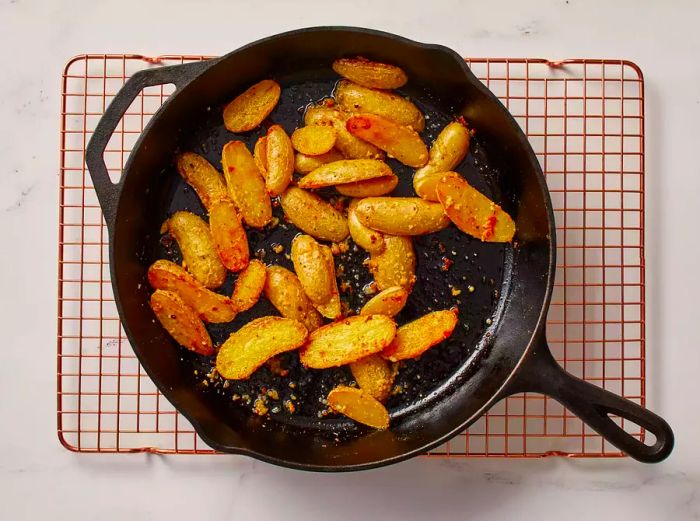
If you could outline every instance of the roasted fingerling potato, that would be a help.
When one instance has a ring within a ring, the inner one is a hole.
[[[268,266],[264,289],[265,296],[276,309],[285,317],[297,320],[303,323],[310,332],[320,327],[324,323],[320,313],[316,310],[304,291],[298,278],[294,273],[280,266]]]
[[[395,177],[390,167],[384,161],[369,159],[352,159],[348,160],[340,160],[320,166],[299,180],[298,187],[305,189],[314,189],[387,177]]]
[[[327,397],[327,402],[330,408],[334,411],[344,415],[357,422],[379,430],[384,430],[388,429],[390,421],[389,413],[381,403],[364,390],[346,386],[338,386],[331,391]]]
[[[394,65],[372,61],[362,57],[338,59],[334,61],[332,67],[335,72],[341,76],[355,83],[369,88],[386,90],[399,88],[407,84],[408,78],[404,71],[399,67]]]
[[[344,159],[344,157],[337,149],[331,149],[330,151],[324,154],[314,156],[310,156],[300,153],[295,154],[295,172],[299,174],[306,174],[325,164]]]
[[[334,259],[329,247],[320,244],[310,236],[301,234],[292,241],[291,256],[295,271],[304,291],[318,311],[325,317],[333,319],[340,317],[341,307],[335,273]]]
[[[398,177],[392,174],[391,176],[380,177],[364,181],[360,181],[336,185],[335,188],[340,194],[350,197],[359,198],[381,196],[391,193],[395,189],[398,184]]]
[[[371,253],[369,267],[379,291],[395,286],[400,286],[410,293],[416,281],[415,271],[416,265],[416,258],[411,237],[385,235],[384,240],[384,249],[379,253]]]
[[[382,357],[393,362],[416,358],[432,347],[450,337],[458,321],[456,310],[444,310],[429,313],[398,328],[397,333],[392,343],[383,350]]]
[[[388,398],[393,384],[395,375],[390,363],[377,354],[373,354],[350,364],[351,372],[355,380],[361,389],[369,394],[378,401],[383,402]]]
[[[362,308],[360,312],[361,315],[368,315],[379,314],[392,317],[396,315],[402,310],[406,303],[408,298],[408,291],[400,286],[394,286],[385,289],[369,300]]]
[[[258,127],[272,111],[280,99],[281,89],[278,83],[272,80],[262,80],[249,88],[225,106],[223,113],[225,127],[230,131],[236,133],[249,131]]]
[[[231,300],[235,308],[239,312],[246,311],[255,305],[258,301],[264,289],[267,273],[267,267],[260,261],[254,258],[244,270],[240,272],[235,282]]]
[[[335,242],[342,242],[349,234],[347,220],[336,208],[317,195],[297,187],[291,186],[280,197],[281,205],[286,216],[293,224],[304,232],[319,240]]]
[[[335,147],[345,158],[352,159],[383,159],[385,155],[383,151],[370,143],[352,135],[347,129],[346,125],[348,114],[338,109],[321,105],[316,105],[308,108],[305,113],[305,124],[309,126],[314,125],[319,125],[332,126],[336,131],[336,140]]]
[[[235,273],[247,267],[249,260],[249,249],[247,236],[234,205],[230,199],[226,197],[213,203],[210,209],[209,218],[210,230],[215,247],[221,261],[226,268]]]
[[[369,228],[393,235],[411,236],[416,235],[423,235],[436,232],[445,228],[450,224],[450,220],[445,214],[441,204],[431,202],[415,197],[372,197],[360,200],[355,209],[356,214],[362,224]]]
[[[294,170],[294,152],[291,141],[289,137],[281,126],[277,125],[272,125],[268,130],[265,143],[265,163],[267,171],[265,176],[267,190],[271,196],[278,196],[285,190],[291,181]]]
[[[377,254],[382,252],[385,248],[384,239],[384,234],[373,229],[369,228],[362,223],[357,216],[356,212],[356,208],[360,200],[355,199],[350,202],[348,208],[347,221],[350,234],[355,243],[368,252]]]
[[[211,339],[202,321],[195,310],[190,307],[174,292],[158,289],[151,295],[149,304],[158,320],[167,332],[182,346],[201,355],[209,356],[214,353]]]
[[[214,202],[228,197],[227,189],[221,174],[204,157],[192,152],[185,152],[178,155],[176,159],[177,170],[186,182],[194,189],[201,201],[204,207],[209,211]]]
[[[294,149],[299,152],[309,156],[318,156],[329,152],[335,144],[337,134],[334,128],[330,126],[326,126],[312,125],[298,128],[294,131],[291,137],[291,141]]]
[[[424,116],[412,102],[400,95],[385,91],[367,88],[346,80],[339,82],[336,88],[335,96],[339,106],[345,111],[351,113],[369,113],[384,117],[400,125],[410,127],[418,132],[424,131],[425,125]]]

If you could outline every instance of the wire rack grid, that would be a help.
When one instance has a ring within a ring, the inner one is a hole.
[[[547,325],[548,340],[555,356],[569,372],[643,405],[645,398],[644,153],[644,89],[642,73],[635,64],[622,60],[571,60],[556,62],[540,59],[466,59],[476,75],[504,102],[526,133],[545,171],[552,198],[557,226],[558,258],[555,288]],[[57,402],[58,436],[67,449],[84,452],[214,453],[198,437],[188,422],[160,395],[137,361],[120,324],[110,282],[107,232],[84,160],[85,147],[101,115],[117,91],[134,72],[147,67],[206,59],[206,56],[102,55],[80,55],[69,61],[63,73],[60,159]],[[433,457],[498,456],[521,457],[565,456],[576,457],[618,457],[622,454],[555,401],[536,394],[520,394],[500,402],[468,430],[427,455]],[[110,175],[116,180],[142,128],[175,88],[171,85],[146,88],[132,104],[113,135],[105,155]],[[638,426],[621,424],[641,440],[645,434]]]

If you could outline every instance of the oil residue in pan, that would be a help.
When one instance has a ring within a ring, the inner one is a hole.
[[[406,306],[396,318],[399,326],[431,311],[459,307],[459,323],[452,336],[417,359],[401,363],[392,394],[386,404],[391,413],[397,413],[430,394],[466,363],[473,359],[480,340],[489,326],[499,301],[504,275],[505,245],[480,242],[450,227],[438,233],[414,238],[417,261],[417,282]],[[182,350],[182,362],[194,385],[220,399],[272,417],[276,423],[290,423],[317,429],[325,423],[335,430],[340,421],[319,421],[329,414],[324,398],[335,385],[352,383],[352,375],[346,367],[323,370],[307,369],[301,366],[297,352],[286,353],[259,369],[246,381],[226,381],[217,376],[210,360]],[[298,82],[293,78],[276,78],[283,86],[281,101],[263,127],[245,135],[234,135],[224,128],[220,110],[216,107],[205,113],[195,127],[181,133],[180,149],[200,153],[219,169],[221,149],[231,139],[243,140],[250,149],[271,123],[281,124],[289,134],[303,123],[303,111],[308,104],[330,96],[337,78],[328,78],[311,82],[302,77]],[[264,230],[247,229],[251,252],[267,264],[275,264],[293,269],[288,255],[291,241],[300,231],[285,220],[278,203],[273,209],[276,223]],[[349,248],[335,256],[339,286],[347,289],[341,296],[355,314],[372,295],[364,291],[373,280],[365,264],[368,254],[348,240]],[[489,168],[489,161],[476,130],[469,155],[457,170],[488,196],[492,196],[498,172]],[[172,180],[171,199],[161,219],[178,210],[189,210],[205,217],[205,212],[195,193],[180,178],[174,166],[163,174]],[[266,299],[262,298],[252,309],[237,316],[232,323],[207,325],[215,345],[221,345],[230,334],[254,318],[279,314]],[[426,116],[426,128],[421,136],[428,145],[454,116],[439,111],[426,95],[412,98]],[[393,160],[387,160],[401,181],[393,195],[413,196],[412,181],[413,170]],[[178,249],[166,236],[155,244],[151,261],[162,257],[180,261]],[[230,272],[226,282],[219,291],[230,296],[236,276]]]

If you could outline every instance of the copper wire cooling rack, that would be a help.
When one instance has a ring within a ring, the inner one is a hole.
[[[630,62],[613,60],[467,59],[474,73],[505,103],[525,131],[545,171],[552,196],[557,226],[558,262],[553,299],[548,318],[548,338],[554,354],[569,372],[644,405],[645,388],[644,199],[644,105],[643,80],[640,69]],[[131,74],[143,68],[206,59],[202,56],[83,55],[70,60],[63,75],[60,168],[58,324],[58,382],[57,413],[59,438],[67,449],[86,452],[213,453],[194,432],[190,424],[160,395],[137,361],[120,325],[110,281],[107,232],[84,160],[85,146],[106,106]],[[430,453],[430,457],[489,456],[538,457],[552,455],[610,457],[622,455],[558,403],[536,394],[523,394],[503,400],[463,434]],[[141,130],[175,87],[169,86],[147,87],[133,103],[115,132],[105,154],[111,176],[117,178]],[[624,426],[640,439],[645,435],[637,426]]]

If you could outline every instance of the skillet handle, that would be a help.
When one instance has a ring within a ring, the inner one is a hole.
[[[115,96],[98,123],[86,148],[85,160],[104,215],[108,230],[111,234],[116,217],[117,205],[122,187],[121,179],[116,184],[111,181],[104,159],[104,152],[119,122],[140,92],[146,87],[171,83],[179,90],[213,64],[214,60],[207,60],[187,64],[147,69],[135,73],[124,85]]]
[[[668,423],[656,414],[628,400],[569,374],[555,360],[544,338],[528,356],[523,365],[500,398],[523,392],[535,392],[547,395],[558,401],[615,446],[636,460],[647,463],[655,463],[664,460],[672,451],[674,443],[674,435]],[[617,415],[638,425],[654,434],[656,441],[653,445],[648,445],[629,434],[610,418],[609,414]]]

